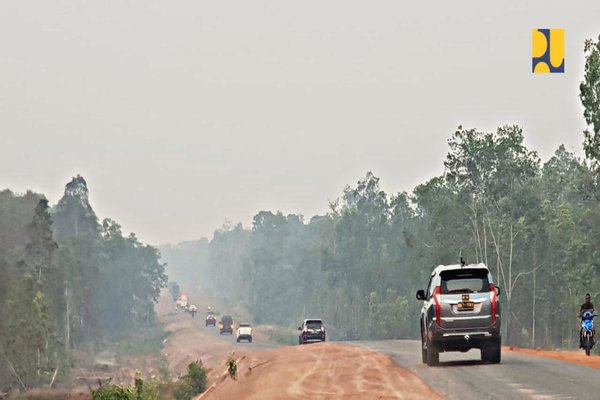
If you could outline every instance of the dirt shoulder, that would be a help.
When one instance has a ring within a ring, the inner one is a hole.
[[[412,373],[395,365],[389,357],[377,352],[344,344],[324,343],[302,346],[294,346],[250,353],[239,358],[237,381],[227,378],[219,381],[201,399],[223,399],[230,398],[253,399],[304,399],[308,398],[331,399],[442,399],[439,395]]]
[[[574,351],[563,351],[557,350],[553,351],[549,350],[535,349],[523,348],[508,346],[504,346],[502,350],[508,352],[512,352],[536,356],[548,358],[595,368],[600,368],[600,356],[596,355],[586,356],[582,351],[578,352]]]

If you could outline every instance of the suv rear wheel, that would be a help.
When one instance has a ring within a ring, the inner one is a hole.
[[[484,347],[481,350],[481,357],[482,361],[497,364],[501,362],[501,346],[499,342],[497,342]]]
[[[427,364],[427,351],[425,347],[425,337],[423,332],[423,328],[421,325],[421,342],[422,358],[422,362],[423,364]]]
[[[427,343],[427,348],[426,353],[427,357],[427,365],[430,366],[435,366],[439,364],[439,351],[432,342],[428,340]]]

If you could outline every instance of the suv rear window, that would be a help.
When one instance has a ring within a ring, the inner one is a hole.
[[[316,320],[306,321],[306,327],[309,329],[320,329],[322,325],[322,321]]]
[[[484,269],[473,269],[463,270],[458,269],[456,270],[450,270],[441,272],[441,294],[451,294],[470,293],[485,292],[489,291],[488,271]]]
[[[230,316],[223,316],[222,318],[222,322],[225,323],[232,323],[232,317]]]

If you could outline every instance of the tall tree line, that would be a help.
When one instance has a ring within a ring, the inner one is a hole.
[[[201,272],[218,290],[250,308],[256,322],[294,326],[305,316],[321,316],[328,323],[334,336],[341,339],[418,337],[419,304],[414,299],[414,292],[424,286],[433,267],[439,264],[457,263],[461,256],[469,262],[483,262],[489,266],[502,290],[504,341],[511,344],[541,346],[571,346],[577,342],[578,326],[575,317],[587,291],[600,303],[600,186],[600,39],[585,41],[584,50],[586,61],[580,96],[588,128],[583,132],[586,160],[581,160],[562,146],[544,164],[535,151],[525,147],[523,130],[518,126],[502,126],[492,133],[459,127],[450,139],[443,174],[416,187],[413,192],[390,195],[381,190],[378,179],[370,172],[353,187],[347,187],[326,215],[314,217],[307,221],[301,216],[261,211],[254,218],[252,228],[248,230],[229,224],[216,232],[209,244],[209,267]]]
[[[153,305],[166,281],[164,266],[159,260],[160,255],[155,248],[140,243],[134,235],[124,236],[119,225],[108,218],[100,224],[90,204],[87,184],[83,177],[77,176],[66,185],[64,195],[55,207],[50,207],[44,196],[30,192],[23,195],[16,195],[8,190],[0,192],[0,391],[18,387],[22,389],[55,383],[68,374],[71,350],[92,345],[106,338],[152,322],[154,315]]]
[[[379,179],[370,172],[353,187],[347,187],[326,215],[314,217],[307,221],[301,216],[261,211],[254,218],[251,230],[229,225],[217,231],[209,244],[209,266],[202,273],[219,294],[227,294],[225,300],[246,305],[256,322],[294,326],[305,317],[320,316],[329,324],[331,332],[337,339],[418,337],[419,302],[414,299],[414,293],[425,285],[433,267],[439,264],[457,263],[460,257],[472,263],[484,262],[488,265],[502,291],[505,342],[518,345],[567,346],[575,343],[577,331],[576,313],[586,291],[600,296],[599,252],[596,244],[600,242],[600,192],[595,171],[561,146],[550,160],[542,164],[537,154],[524,146],[522,130],[516,126],[505,126],[492,133],[459,128],[451,137],[443,175],[421,184],[411,193],[400,193],[390,196],[381,190]]]

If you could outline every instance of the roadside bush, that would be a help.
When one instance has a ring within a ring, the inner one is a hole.
[[[200,360],[190,363],[187,368],[187,374],[183,378],[186,383],[190,386],[192,390],[194,395],[201,393],[205,391],[207,386],[207,373]]]
[[[207,386],[207,373],[200,360],[187,365],[187,374],[181,378],[181,380],[175,387],[173,394],[173,398],[176,400],[190,400],[195,396],[205,391]]]
[[[227,360],[228,371],[231,378],[235,380],[236,378],[237,380],[237,363],[234,357],[234,353],[230,354]]]
[[[100,388],[96,390],[92,391],[92,400],[135,400],[134,390],[130,387],[123,387],[115,385],[109,385]]]
[[[168,389],[168,386],[163,385],[158,382],[151,380],[144,382],[139,372],[136,375],[134,385],[129,387],[123,387],[116,385],[110,385],[102,387],[96,390],[92,391],[92,400],[159,400],[163,398],[164,389]]]
[[[176,400],[190,400],[196,395],[205,392],[207,385],[207,373],[200,360],[189,364],[187,368],[187,374],[180,379],[178,383],[162,382],[155,380],[144,381],[139,373],[136,374],[135,381],[133,386],[125,387],[114,385],[108,385],[92,391],[92,400],[158,400],[172,397]]]
[[[177,386],[174,391],[173,396],[174,400],[190,400],[193,398],[194,394],[193,390],[191,386],[184,382],[177,385]]]

